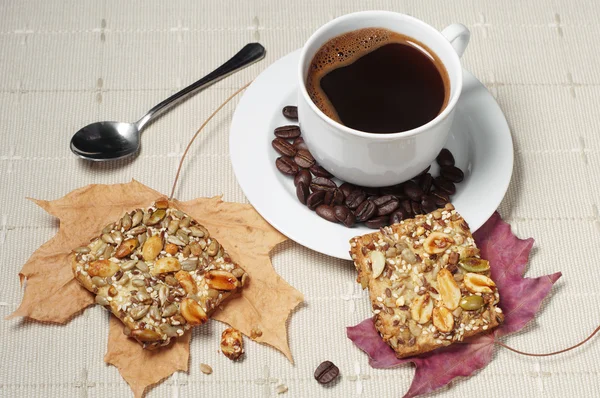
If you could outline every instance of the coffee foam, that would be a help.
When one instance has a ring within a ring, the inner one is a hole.
[[[363,56],[387,44],[398,43],[413,45],[431,57],[437,66],[442,65],[440,60],[423,44],[410,37],[382,28],[365,28],[352,31],[333,38],[323,45],[314,56],[310,64],[306,84],[306,88],[311,99],[318,108],[329,117],[336,121],[341,122],[333,106],[322,89],[320,83],[321,78],[333,70],[351,64]]]

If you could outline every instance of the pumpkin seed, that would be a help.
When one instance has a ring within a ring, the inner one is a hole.
[[[470,311],[474,311],[479,309],[483,307],[484,303],[484,299],[480,296],[476,295],[471,295],[469,296],[463,297],[460,301],[460,307],[465,310]]]
[[[490,268],[489,261],[480,258],[470,257],[471,258],[466,258],[460,261],[459,264],[462,268],[469,272],[474,272],[479,273],[488,271]]]

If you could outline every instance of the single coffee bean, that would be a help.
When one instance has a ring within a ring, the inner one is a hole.
[[[309,194],[309,190],[308,185],[307,185],[303,182],[299,182],[296,186],[296,194],[298,198],[299,201],[303,204],[307,204],[307,198]]]
[[[333,381],[338,377],[339,373],[339,368],[334,364],[330,361],[323,361],[317,368],[314,373],[314,378],[321,384],[327,384]]]
[[[405,219],[409,218],[408,214],[403,208],[399,208],[389,216],[389,224],[396,224]]]
[[[303,150],[308,150],[308,147],[304,141],[304,138],[302,137],[296,137],[298,138],[294,139],[293,143],[292,143],[294,147],[298,150],[305,149]]]
[[[445,166],[447,167],[442,167],[440,171],[441,176],[454,183],[460,183],[464,178],[464,173],[458,168],[454,166]]]
[[[324,203],[333,206],[342,205],[344,202],[344,198],[345,200],[344,194],[339,189],[335,189],[332,191],[327,191],[324,201]]]
[[[287,126],[283,126],[277,127],[274,131],[275,136],[286,139],[291,139],[299,137],[301,133],[299,126],[295,125],[285,125]]]
[[[346,199],[345,204],[351,209],[353,210],[358,208],[366,199],[366,195],[364,191],[357,189],[353,191],[346,197]]]
[[[275,150],[282,155],[293,157],[296,153],[297,151],[295,147],[286,140],[281,138],[276,137],[272,142],[272,145]]]
[[[334,176],[325,169],[317,164],[314,164],[314,165],[310,167],[310,172],[316,177],[321,177],[330,178]]]
[[[411,201],[411,206],[413,214],[416,215],[423,214],[423,211],[421,207],[420,202],[415,201]]]
[[[316,213],[321,217],[327,220],[328,221],[336,223],[338,222],[337,218],[335,216],[335,212],[333,207],[328,205],[322,204],[316,208]]]
[[[350,194],[353,191],[357,189],[354,185],[353,185],[349,183],[345,182],[338,188],[345,194],[343,195],[347,198]]]
[[[438,191],[434,191],[430,193],[433,198],[434,198],[436,206],[439,208],[446,206],[444,205],[450,202],[450,200],[449,195],[444,192]]]
[[[421,188],[425,194],[429,193],[431,189],[433,182],[433,178],[431,174],[427,173],[426,173],[419,178],[419,182],[418,183]]]
[[[298,166],[299,166],[303,168],[308,168],[312,166],[315,162],[315,160],[308,150],[298,150],[294,158],[294,160]]]
[[[388,225],[389,220],[389,216],[385,215],[381,216],[379,216],[366,221],[365,222],[365,226],[372,229],[378,229],[387,225]]]
[[[405,212],[407,214],[407,218],[414,216],[414,214],[412,208],[411,202],[409,199],[405,199],[400,202],[401,207]]]
[[[433,183],[434,185],[437,189],[446,193],[449,195],[454,195],[456,191],[456,187],[455,187],[454,183],[444,178],[444,177],[439,176],[434,179]]]
[[[455,164],[455,160],[452,154],[448,149],[444,148],[440,151],[440,152],[436,158],[437,163],[442,167],[450,166],[454,166]]]
[[[323,204],[326,192],[324,191],[317,191],[312,193],[308,196],[306,200],[306,204],[309,209],[314,210],[319,206]]]
[[[289,119],[296,120],[298,119],[298,110],[296,106],[285,106],[282,110],[282,112],[283,116]]]
[[[332,191],[338,188],[334,181],[331,180],[327,178],[321,177],[315,177],[310,184],[310,188],[312,192],[321,191]]]
[[[425,174],[430,170],[431,166],[432,165],[430,165],[416,176],[414,177],[417,178],[418,178]]]
[[[312,179],[312,177],[309,171],[305,169],[301,169],[303,170],[299,170],[299,171],[294,178],[294,183],[296,186],[301,182],[303,182],[307,187],[309,186]]]
[[[377,208],[373,202],[368,200],[364,200],[358,207],[355,211],[356,221],[363,222],[371,218],[376,215]]]
[[[411,180],[407,181],[403,184],[404,193],[412,200],[415,201],[420,200],[422,193],[423,195],[423,191],[414,181]]]
[[[276,166],[278,170],[282,173],[287,175],[294,176],[299,170],[298,166],[291,157],[282,156],[276,159]]]
[[[390,214],[398,208],[400,201],[394,196],[390,195],[386,195],[378,198],[373,201],[377,208],[377,216],[382,216]]]
[[[421,202],[421,206],[424,212],[428,213],[432,212],[438,208],[436,204],[436,198],[430,195],[428,195],[423,198]]]
[[[335,206],[334,208],[336,219],[347,227],[350,227],[355,224],[356,220],[354,215],[352,211],[345,206]]]

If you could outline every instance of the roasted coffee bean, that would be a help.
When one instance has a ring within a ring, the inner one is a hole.
[[[401,221],[410,217],[408,213],[402,208],[401,208],[393,212],[389,217],[389,224],[395,224],[400,222]]]
[[[411,202],[409,199],[405,199],[400,202],[400,207],[404,210],[407,215],[407,219],[415,215],[414,214],[412,208]]]
[[[276,159],[276,166],[278,170],[282,173],[287,175],[294,176],[299,170],[298,166],[291,157],[282,156]]]
[[[344,203],[344,198],[345,200],[344,194],[339,189],[335,189],[332,191],[327,191],[324,201],[324,203],[332,206],[341,205]]]
[[[437,209],[438,207],[436,204],[436,198],[430,195],[426,196],[422,199],[421,204],[422,209],[425,213],[429,213]]]
[[[454,166],[445,166],[447,167],[442,167],[440,171],[441,176],[454,183],[460,183],[464,178],[464,173],[458,168]]]
[[[443,192],[439,191],[433,191],[432,193],[431,191],[431,196],[435,199],[435,203],[438,208],[444,207],[450,200],[449,195]]]
[[[298,150],[305,149],[303,150],[308,150],[308,147],[304,141],[304,138],[302,137],[297,137],[293,142],[293,146]]]
[[[321,166],[314,164],[314,165],[310,167],[310,172],[316,177],[321,177],[330,178],[334,176]]]
[[[335,215],[335,212],[333,207],[328,205],[323,204],[319,206],[318,206],[315,211],[321,217],[331,222],[337,223],[338,221]]]
[[[301,182],[303,182],[307,187],[309,186],[312,179],[312,177],[309,171],[305,169],[301,169],[295,176],[294,179],[294,183],[296,186]]]
[[[387,225],[388,225],[389,220],[389,216],[385,215],[381,216],[379,216],[374,218],[368,219],[370,220],[365,221],[365,225],[369,228],[374,229],[378,229]]]
[[[296,120],[298,119],[298,110],[296,106],[285,106],[282,110],[282,112],[283,116],[289,119]]]
[[[315,160],[310,152],[306,150],[298,150],[294,158],[294,160],[298,166],[304,168],[308,168],[312,166],[315,162]]]
[[[346,197],[345,203],[349,208],[353,210],[359,207],[366,199],[366,193],[361,190],[357,189],[353,191]]]
[[[282,155],[293,157],[296,153],[297,151],[295,147],[286,140],[281,138],[276,138],[272,141],[272,145],[275,150]]]
[[[307,202],[307,198],[309,194],[309,190],[308,185],[307,185],[303,182],[299,182],[296,186],[296,194],[298,198],[298,199],[302,204],[306,204]]]
[[[431,167],[431,165],[430,165],[416,176],[415,175],[415,179],[420,177],[429,171]]]
[[[330,361],[323,361],[317,368],[314,373],[315,379],[321,384],[327,384],[332,382],[338,377],[339,373],[339,368]]]
[[[363,222],[371,218],[376,215],[377,208],[373,202],[365,199],[355,211],[356,221]]]
[[[426,195],[429,191],[430,193],[433,182],[433,178],[431,174],[427,173],[420,177],[418,183],[420,187]]]
[[[448,149],[444,148],[440,151],[440,152],[436,158],[437,163],[442,167],[450,166],[454,166],[455,164],[455,160],[452,154]]]
[[[423,214],[423,212],[420,202],[415,201],[411,201],[411,206],[413,214],[416,215]]]
[[[423,191],[414,181],[411,180],[407,181],[403,184],[403,188],[404,192],[411,200],[416,201],[420,200],[422,193],[423,195]]]
[[[326,192],[324,191],[317,191],[312,193],[307,197],[306,202],[307,207],[312,210],[315,210],[318,206],[323,204]]]
[[[387,196],[382,196],[378,198],[373,201],[377,208],[377,216],[382,216],[390,214],[398,208],[400,202],[395,196],[389,195],[385,195]]]
[[[456,187],[455,187],[454,183],[448,180],[443,177],[439,176],[434,179],[433,183],[434,185],[437,189],[446,193],[449,195],[454,195],[456,191]]]
[[[357,189],[354,185],[353,185],[349,183],[345,182],[338,188],[345,194],[343,195],[347,198],[350,194],[353,191]]]
[[[336,206],[334,207],[335,215],[336,219],[347,227],[350,227],[355,224],[356,220],[354,215],[352,211],[345,206]]]
[[[315,177],[310,184],[310,188],[312,192],[321,191],[332,191],[338,188],[334,181],[331,180],[327,178],[321,177]]]
[[[298,137],[302,134],[301,133],[299,126],[293,125],[287,125],[285,126],[277,127],[274,131],[275,136],[286,139],[293,139]]]

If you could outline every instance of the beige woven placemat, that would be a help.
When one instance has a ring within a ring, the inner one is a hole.
[[[225,98],[278,58],[298,48],[318,26],[337,16],[362,9],[387,9],[415,15],[440,29],[453,22],[462,22],[472,30],[472,41],[464,57],[464,65],[488,87],[506,114],[515,141],[515,168],[512,183],[499,211],[521,237],[533,236],[537,241],[527,275],[535,276],[560,270],[564,274],[533,324],[507,341],[522,350],[544,352],[573,344],[587,335],[600,320],[597,254],[600,244],[600,145],[597,122],[600,112],[600,54],[595,45],[600,40],[599,5],[588,1],[418,1],[285,1],[267,0],[229,1],[40,1],[0,2],[0,315],[0,397],[127,397],[131,392],[115,368],[103,364],[109,315],[100,308],[91,308],[64,327],[2,319],[17,307],[23,293],[16,274],[33,250],[56,233],[57,222],[24,197],[55,199],[85,184],[126,182],[133,178],[167,194],[185,144],[201,123]],[[295,367],[273,349],[249,342],[245,361],[232,364],[218,352],[218,338],[224,326],[216,322],[196,330],[192,343],[191,372],[176,374],[150,392],[148,397],[235,396],[275,396],[279,382],[290,387],[285,396],[302,397],[400,397],[409,386],[413,372],[410,366],[385,371],[370,369],[365,356],[345,337],[345,328],[369,316],[369,302],[354,281],[354,270],[350,262],[329,258],[289,241],[276,250],[273,263],[282,276],[305,294],[306,301],[289,322],[290,344],[296,360]],[[438,394],[499,397],[600,396],[600,344],[596,340],[584,347],[559,357],[534,360],[499,349],[492,363],[477,375]],[[268,49],[267,59],[213,86],[163,117],[144,133],[142,154],[135,160],[112,164],[89,164],[75,158],[68,149],[69,138],[80,127],[95,120],[135,120],[158,101],[209,72],[249,41],[259,41]],[[182,200],[224,193],[225,200],[245,202],[228,159],[228,129],[236,101],[232,102],[212,122],[193,148],[176,195]],[[333,388],[323,388],[311,378],[315,367],[325,358],[336,362],[343,376]],[[199,371],[199,362],[210,363],[215,372],[208,377]]]

